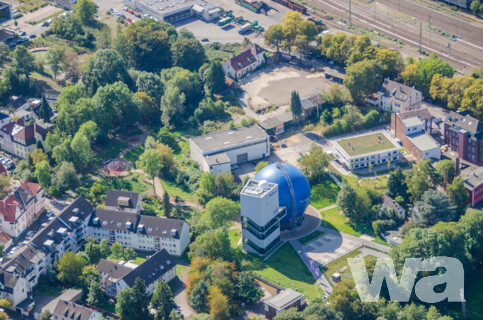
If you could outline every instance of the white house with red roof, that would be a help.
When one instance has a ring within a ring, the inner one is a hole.
[[[239,55],[234,56],[226,61],[223,66],[224,71],[226,76],[233,79],[239,79],[252,71],[256,70],[259,67],[265,62],[265,52],[267,51],[256,44],[251,44],[243,49]]]
[[[36,148],[39,142],[43,143],[47,134],[53,127],[49,124],[45,127],[35,123],[27,125],[22,121],[15,122],[10,122],[1,127],[0,132],[0,149],[1,149],[20,158],[24,158]]]
[[[40,185],[29,181],[24,181],[13,193],[8,195],[5,199],[0,200],[0,223],[1,231],[14,238],[18,237],[25,229],[33,223],[44,210],[44,190]]]

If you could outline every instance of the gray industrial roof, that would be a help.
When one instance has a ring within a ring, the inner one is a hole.
[[[476,119],[472,117],[468,114],[458,113],[452,111],[445,119],[445,123],[450,125],[459,127],[475,134],[483,132],[483,122]]]
[[[213,155],[206,156],[205,159],[209,166],[210,165],[217,165],[225,163],[230,163],[231,160],[229,158],[225,152],[221,152]]]
[[[203,152],[208,152],[222,149],[234,146],[240,144],[245,143],[259,139],[268,138],[268,136],[263,129],[256,124],[253,125],[245,126],[227,130],[217,132],[196,137],[191,139]]]
[[[277,309],[278,310],[282,310],[294,302],[298,300],[302,297],[304,296],[304,295],[292,289],[288,288],[289,289],[286,289],[280,293],[273,296],[266,300],[265,303]]]
[[[440,146],[430,135],[424,132],[419,132],[421,133],[416,133],[411,135],[407,135],[407,137],[419,150],[424,151],[433,150],[431,149],[439,148]]]
[[[464,177],[464,183],[466,188],[472,190],[474,189],[483,183],[483,168],[481,167],[477,167],[477,168],[468,174]]]
[[[164,14],[169,14],[169,13],[180,9],[184,9],[184,8],[188,9],[196,5],[200,6],[204,9],[209,10],[215,8],[215,6],[211,4],[204,1],[198,0],[187,0],[183,1],[177,0],[136,0],[140,3],[150,8],[158,11]]]
[[[417,117],[411,117],[413,118],[403,119],[402,121],[405,127],[412,127],[414,126],[423,125],[422,121]]]

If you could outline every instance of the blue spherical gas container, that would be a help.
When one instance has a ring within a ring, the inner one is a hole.
[[[308,181],[304,174],[297,168],[291,165],[284,163],[270,164],[264,168],[256,175],[255,180],[265,180],[272,183],[278,184],[279,200],[279,205],[287,207],[287,215],[282,218],[281,223],[286,224],[291,223],[293,219],[300,220],[310,202],[311,189]],[[296,210],[294,218],[292,210],[293,205],[292,194],[295,198]],[[290,183],[291,182],[293,193],[291,192]]]

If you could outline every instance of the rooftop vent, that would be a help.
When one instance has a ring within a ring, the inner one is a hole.
[[[178,232],[177,229],[171,229],[171,236],[176,237],[178,236]]]
[[[128,222],[127,221],[125,225],[127,229],[131,229],[132,225],[132,223],[133,222],[129,221]]]
[[[79,208],[74,208],[72,211],[75,215],[79,215],[80,213],[80,209]]]
[[[143,232],[144,230],[144,226],[145,225],[142,224],[138,225],[138,230],[139,232]]]
[[[93,219],[94,226],[95,225],[99,225],[100,221],[99,217],[97,217]]]

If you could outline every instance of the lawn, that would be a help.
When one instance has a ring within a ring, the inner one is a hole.
[[[348,265],[347,259],[349,258],[353,258],[362,252],[358,249],[349,253],[330,263],[325,266],[324,267],[324,271],[326,275],[329,279],[331,278],[332,274],[336,273],[339,269],[343,267]],[[343,274],[348,273],[350,273],[350,269],[346,269],[344,272],[340,272]]]
[[[34,9],[38,9],[42,7],[47,4],[44,0],[24,0],[22,5],[16,8],[21,12],[26,13],[33,11]]]
[[[310,204],[317,209],[321,209],[328,206],[332,205],[336,203],[337,196],[340,189],[338,185],[327,175],[323,182],[318,184],[311,187],[311,200]]]
[[[184,265],[178,264],[176,266],[176,275],[181,279],[185,277],[188,271],[189,267]]]
[[[143,263],[145,260],[146,262],[146,258],[141,257],[137,256],[139,257],[136,257],[133,261],[134,264],[139,265]]]
[[[291,245],[287,242],[280,248],[269,258],[265,261],[260,261],[257,268],[253,270],[255,274],[265,279],[287,288],[291,288],[304,294],[309,301],[311,301],[319,297],[323,297],[323,291],[317,283],[310,272]]]
[[[123,159],[135,164],[138,160],[141,155],[142,155],[144,151],[144,147],[143,146],[139,146],[131,150],[124,155]]]
[[[160,179],[164,191],[166,191],[169,193],[170,197],[178,197],[184,200],[188,200],[191,201],[196,202],[196,195],[193,193],[188,192],[182,189],[173,183],[172,182]]]
[[[344,175],[342,178],[342,182],[343,184],[348,183],[355,187],[356,186],[367,187],[371,184],[375,189],[379,190],[385,190],[387,186],[388,176],[380,176],[369,178],[360,179],[357,177]]]
[[[231,229],[233,230],[229,230],[228,235],[229,233],[230,243],[231,247],[235,248],[238,247],[238,241],[240,240],[241,236],[241,231],[237,229]]]
[[[374,133],[370,134],[364,135],[335,141],[346,151],[349,156],[356,156],[378,151],[382,151],[387,149],[391,149],[397,147],[382,133]]]
[[[146,192],[149,188],[153,187],[143,181],[142,174],[138,173],[132,173],[131,175],[122,177],[103,177],[95,181],[107,187],[108,189],[119,190],[128,190],[142,194]],[[90,198],[90,189],[94,182],[94,181],[90,181],[78,187],[78,192],[86,198]]]
[[[321,212],[322,222],[321,226],[332,229],[337,230],[344,233],[355,236],[361,236],[361,233],[355,231],[349,223],[348,219],[344,214],[340,214],[341,210],[339,206],[335,208],[331,209]]]
[[[308,235],[298,239],[299,242],[303,245],[304,245],[324,235],[325,233],[321,231],[317,230]]]

